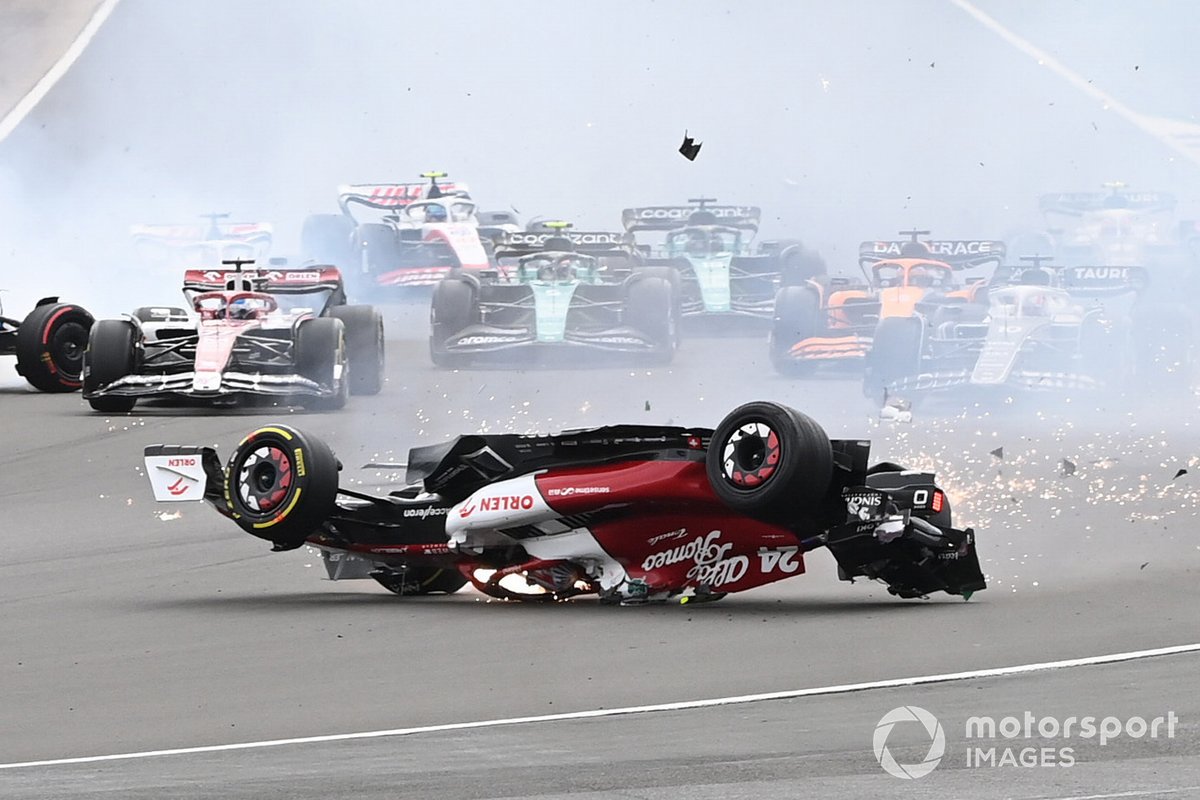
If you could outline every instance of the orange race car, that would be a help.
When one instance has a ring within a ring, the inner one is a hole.
[[[771,359],[779,372],[786,375],[805,375],[821,364],[851,364],[864,362],[876,338],[887,331],[887,319],[960,315],[966,307],[984,307],[987,275],[974,275],[963,278],[958,273],[1002,263],[1005,253],[1004,242],[987,240],[920,240],[928,231],[902,231],[909,241],[868,241],[860,244],[859,265],[867,281],[861,283],[847,278],[813,279],[802,285],[782,287],[776,296],[774,320],[770,341]]]

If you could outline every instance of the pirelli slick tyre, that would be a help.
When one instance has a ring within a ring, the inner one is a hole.
[[[340,214],[318,214],[308,216],[304,221],[301,235],[303,252],[306,257],[322,264],[331,264],[346,272],[357,269],[359,265],[353,261],[354,250],[352,244],[355,232],[355,224],[348,216]]]
[[[778,373],[788,377],[796,377],[808,374],[815,368],[815,362],[798,360],[789,355],[791,348],[799,342],[815,336],[820,328],[821,308],[820,298],[815,290],[809,286],[792,286],[782,287],[776,294],[773,324],[769,342],[769,350],[772,363]]]
[[[89,404],[94,410],[107,413],[129,412],[136,404],[136,397],[115,395],[91,396],[96,392],[116,380],[135,373],[137,368],[137,330],[132,322],[125,320],[100,320],[92,326],[84,359],[82,390]]]
[[[392,593],[403,596],[423,596],[437,594],[452,594],[462,588],[469,581],[457,569],[443,567],[409,567],[406,571],[372,576],[378,583]]]
[[[914,317],[892,317],[881,320],[876,330],[871,349],[867,355],[864,376],[864,395],[883,403],[889,386],[903,378],[914,377],[920,374],[924,332],[922,321]]]
[[[334,306],[329,312],[331,317],[342,320],[345,329],[346,345],[349,372],[350,392],[355,395],[374,395],[380,392],[383,384],[385,364],[385,343],[382,315],[371,306],[365,305]]]
[[[764,520],[781,521],[802,517],[825,498],[832,480],[833,466],[832,445],[825,431],[811,418],[787,406],[769,402],[754,402],[739,407],[726,416],[714,432],[706,457],[706,469],[708,480],[715,494],[731,510]]]
[[[824,261],[818,253],[808,250],[799,242],[792,242],[781,248],[778,256],[780,264],[781,282],[784,286],[802,285],[807,281],[827,274],[828,270]]]
[[[82,308],[71,304],[48,303],[37,307],[28,314],[17,330],[16,343],[17,370],[33,386],[40,391],[56,393],[76,391],[81,387],[84,356],[93,319],[92,315]]]
[[[355,241],[357,253],[360,261],[356,268],[365,263],[367,272],[374,275],[397,267],[401,261],[401,247],[397,231],[388,225],[380,223],[364,223],[357,228]]]
[[[328,445],[319,439],[287,425],[275,425],[258,429],[242,440],[228,461],[225,480],[226,505],[233,518],[244,531],[274,544],[280,549],[293,549],[302,545],[336,509],[339,463]]]
[[[443,280],[436,285],[431,302],[431,324],[430,353],[431,359],[436,366],[450,368],[462,367],[468,360],[461,354],[448,352],[445,347],[449,339],[462,331],[477,318],[476,289],[466,281],[451,277]]]
[[[333,318],[304,319],[298,326],[294,351],[297,372],[304,377],[333,389],[333,394],[325,396],[303,395],[297,399],[304,407],[316,410],[338,410],[344,407],[348,397],[349,389],[345,328],[341,320]]]
[[[655,342],[649,356],[654,363],[665,364],[670,363],[678,346],[679,315],[675,289],[667,277],[653,276],[636,276],[628,285],[625,319],[630,326]]]

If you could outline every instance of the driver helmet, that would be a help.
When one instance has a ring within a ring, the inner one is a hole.
[[[447,221],[447,213],[445,207],[440,204],[432,204],[425,207],[425,222],[443,222]]]
[[[572,279],[575,274],[575,266],[576,260],[572,258],[562,258],[556,260],[548,261],[540,266],[538,270],[538,276],[539,280],[548,281],[564,281]]]
[[[246,320],[255,318],[258,308],[252,299],[243,297],[236,299],[229,303],[227,311],[228,318],[232,320]]]
[[[1020,273],[1019,282],[1021,285],[1032,286],[1050,286],[1052,282],[1050,273],[1043,268],[1027,268]]]

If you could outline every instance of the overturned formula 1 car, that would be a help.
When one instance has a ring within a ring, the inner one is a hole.
[[[793,409],[763,401],[738,407],[714,429],[622,424],[545,436],[471,435],[410,451],[407,487],[381,496],[338,487],[339,463],[326,443],[281,424],[259,429],[241,441],[224,469],[210,446],[153,445],[145,449],[146,471],[158,501],[207,501],[247,532],[287,551],[308,544],[322,551],[330,579],[372,578],[397,595],[452,593],[469,582],[486,595],[509,599],[559,599],[591,592],[610,602],[635,603],[681,596],[686,600],[710,600],[803,573],[805,552],[826,546],[837,560],[841,579],[877,578],[899,597],[918,597],[941,591],[966,597],[985,587],[972,530],[953,527],[949,502],[932,475],[885,462],[868,467],[869,442],[830,439],[814,421]]]

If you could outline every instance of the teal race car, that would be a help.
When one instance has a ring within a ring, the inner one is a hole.
[[[491,358],[537,354],[575,354],[588,349],[652,363],[669,363],[677,348],[680,307],[677,278],[670,269],[645,268],[627,233],[574,231],[559,222],[546,231],[508,233],[496,245],[497,269],[453,271],[437,285],[432,301],[430,351],[434,364],[445,367],[464,367]]]
[[[685,316],[725,316],[756,319],[768,324],[773,318],[776,293],[783,286],[801,284],[827,271],[821,257],[794,240],[763,241],[756,245],[751,241],[759,226],[761,209],[751,206],[713,205],[713,198],[690,199],[691,206],[663,206],[628,208],[622,211],[623,225],[629,234],[660,232],[666,235],[658,244],[642,244],[639,249],[645,256],[645,265],[654,268],[665,268],[676,272],[681,294],[681,313]]]

